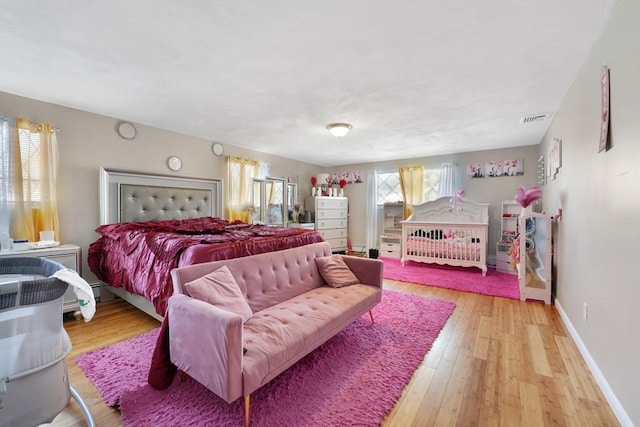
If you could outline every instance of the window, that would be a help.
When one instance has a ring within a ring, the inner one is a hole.
[[[56,197],[56,182],[58,159],[56,129],[48,123],[35,123],[23,118],[0,117],[0,196],[0,230],[4,233],[9,232],[15,238],[37,241],[39,237],[39,231],[52,231],[59,233],[58,215]]]
[[[400,183],[399,175],[397,171],[393,172],[376,172],[376,182],[377,204],[382,205],[386,203],[390,203],[401,202],[403,199]]]
[[[40,137],[40,133],[33,133],[26,129],[21,128],[18,133],[20,142],[21,162],[22,167],[23,189],[25,195],[30,195],[30,200],[34,202],[41,202],[41,160],[40,151],[41,153]]]
[[[377,204],[381,205],[388,203],[402,202],[403,198],[398,171],[382,171],[376,173],[376,184]],[[438,196],[438,192],[441,174],[441,169],[425,169],[424,194],[425,201],[435,200]]]
[[[434,200],[438,197],[441,175],[441,169],[426,169],[424,179],[425,179],[424,190],[424,201],[430,201]]]
[[[23,187],[23,192],[27,199],[33,202],[41,202],[41,153],[40,134],[28,131],[28,129],[20,128],[18,131]],[[12,170],[11,165],[10,127],[8,120],[2,119],[0,122],[1,126],[0,139],[0,165],[2,165],[2,172],[0,175],[0,190],[4,199],[8,202],[16,202],[16,197],[11,182],[10,170]]]

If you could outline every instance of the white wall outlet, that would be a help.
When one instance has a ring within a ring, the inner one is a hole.
[[[588,304],[585,302],[583,306],[583,318],[586,323],[588,320]]]

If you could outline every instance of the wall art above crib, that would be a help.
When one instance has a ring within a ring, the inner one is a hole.
[[[495,177],[508,176],[516,176],[523,175],[524,171],[524,159],[507,159],[509,160],[504,160],[480,162],[475,162],[467,164],[467,177],[470,178]]]

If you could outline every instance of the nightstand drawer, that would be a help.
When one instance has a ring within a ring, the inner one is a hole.
[[[496,255],[496,261],[510,262],[511,258],[512,257],[508,254],[503,252],[497,252]]]
[[[381,257],[385,257],[390,258],[399,259],[401,258],[401,254],[399,250],[389,250],[381,249],[379,253],[380,258]]]
[[[515,274],[517,273],[515,269],[511,267],[511,266],[510,262],[506,261],[498,261],[497,259],[496,264],[496,269],[497,271],[506,273]]]
[[[23,257],[44,258],[58,263],[81,274],[81,253],[80,246],[69,244],[51,248],[17,251],[0,251],[0,257]],[[63,313],[79,310],[79,306],[74,291],[69,286],[64,295],[63,302]]]
[[[401,248],[400,243],[386,242],[382,242],[381,240],[380,245],[380,249],[383,251],[393,251],[400,252]]]
[[[76,271],[78,270],[77,265],[77,256],[74,254],[66,254],[62,255],[51,255],[41,257],[45,258],[63,265],[68,268]]]

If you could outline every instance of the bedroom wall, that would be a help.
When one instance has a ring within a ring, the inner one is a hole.
[[[637,254],[640,237],[640,86],[640,1],[619,0],[609,20],[558,111],[541,145],[543,154],[554,137],[562,139],[562,165],[556,180],[549,180],[545,187],[544,204],[550,212],[562,207],[563,215],[555,230],[556,305],[570,325],[590,365],[623,425],[640,425],[640,332],[639,287],[640,267]],[[601,109],[600,78],[603,63],[610,67],[610,151],[598,153]],[[588,306],[587,321],[582,317],[585,302]]]
[[[211,150],[211,141],[175,133],[156,128],[136,124],[137,132],[136,138],[130,141],[122,139],[115,133],[115,126],[119,119],[90,113],[0,92],[0,114],[8,116],[25,117],[35,121],[47,121],[60,129],[58,136],[60,169],[58,179],[59,214],[61,239],[63,243],[74,243],[81,246],[83,253],[83,277],[91,283],[97,281],[86,264],[87,247],[98,237],[94,230],[99,224],[99,170],[100,166],[180,176],[225,179],[227,155],[236,155],[261,160],[271,164],[272,177],[290,177],[295,183],[299,174],[301,182],[309,183],[311,177],[321,168],[293,160],[257,152],[240,147],[224,144],[225,152],[222,157],[215,157]],[[171,155],[178,155],[182,160],[183,168],[178,172],[171,172],[166,165],[166,158]],[[310,194],[309,186],[301,184],[302,197]]]
[[[310,177],[324,170],[320,167],[223,143],[225,150],[223,157],[215,157],[211,151],[211,141],[137,124],[137,137],[130,141],[119,138],[114,129],[119,119],[100,115],[0,92],[0,114],[28,118],[35,121],[47,121],[60,129],[58,136],[60,159],[59,188],[61,242],[79,244],[83,251],[83,275],[90,283],[96,280],[86,264],[87,247],[98,237],[94,230],[99,224],[99,170],[100,166],[181,176],[225,179],[227,155],[235,155],[262,160],[271,164],[272,176],[285,178],[290,177],[292,182],[298,182],[299,201],[310,195]],[[458,176],[456,187],[465,189],[467,198],[490,203],[490,238],[489,255],[494,254],[499,229],[500,201],[512,199],[518,185],[532,185],[536,179],[537,146],[532,146],[395,161],[354,165],[337,168],[331,172],[361,170],[365,183],[347,185],[344,193],[350,197],[351,217],[349,235],[354,245],[365,246],[366,179],[368,169],[395,170],[401,165],[423,164],[428,168],[439,168],[442,162],[457,163]],[[517,177],[467,179],[465,172],[466,163],[473,162],[505,159],[525,158],[525,175]],[[171,155],[178,155],[182,160],[183,168],[178,172],[171,172],[166,166],[166,158]]]
[[[350,206],[349,237],[356,250],[366,245],[366,190],[368,183],[368,176],[370,171],[397,171],[400,166],[414,166],[422,164],[427,169],[439,169],[443,163],[449,162],[455,165],[454,189],[465,189],[465,198],[478,202],[489,203],[489,213],[490,219],[488,256],[495,256],[495,244],[499,237],[500,229],[501,201],[506,200],[513,200],[518,185],[528,186],[537,184],[537,160],[539,156],[539,147],[535,145],[494,150],[489,150],[402,160],[351,165],[337,168],[330,172],[355,171],[361,171],[363,179],[363,184],[350,184],[345,187],[345,195],[349,196]],[[467,163],[506,159],[524,159],[524,174],[520,176],[502,177],[469,178],[465,175]],[[378,212],[378,227],[382,230],[382,208]]]

